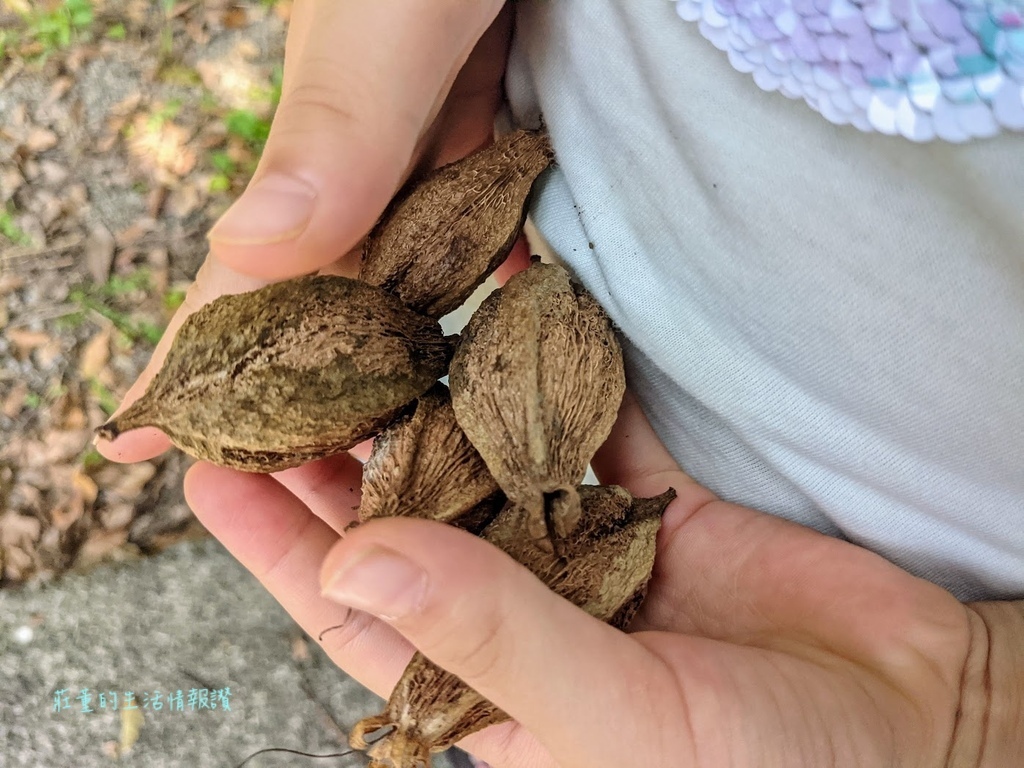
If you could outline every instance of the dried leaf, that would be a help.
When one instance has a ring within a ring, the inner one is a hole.
[[[123,755],[129,752],[137,741],[144,723],[144,716],[141,708],[132,709],[120,708],[120,719],[121,727],[118,745],[118,754]]]
[[[342,451],[381,430],[411,401],[428,389],[445,372],[452,348],[435,321],[414,313],[384,291],[345,277],[316,276],[278,283],[250,293],[220,297],[188,318],[182,326],[162,367],[142,398],[98,430],[108,440],[127,430],[143,426],[159,426],[180,449],[196,457],[248,471],[273,472]]]
[[[116,465],[116,478],[106,483],[104,487],[121,498],[134,501],[141,495],[145,487],[153,478],[157,472],[157,468],[152,462],[140,462],[132,465]]]
[[[59,533],[64,533],[76,522],[83,517],[85,509],[84,499],[73,499],[66,505],[58,505],[51,508],[50,512],[51,530],[55,530]]]
[[[0,545],[11,546],[31,547],[38,538],[41,531],[41,522],[37,517],[19,514],[13,511],[6,511],[0,518]]]
[[[301,662],[309,661],[310,656],[309,645],[304,636],[298,635],[292,638],[291,649],[291,656],[294,661]]]
[[[2,578],[14,581],[22,581],[28,578],[35,569],[31,554],[23,548],[14,546],[6,547],[0,546],[0,566],[2,566]]]
[[[93,281],[99,284],[106,282],[109,277],[116,246],[114,237],[106,227],[101,224],[97,224],[91,230],[84,246],[84,256],[87,269]]]
[[[18,381],[4,399],[3,404],[0,410],[6,418],[12,419],[20,413],[25,404],[25,399],[29,392],[29,388],[27,383],[23,381]]]
[[[75,83],[72,77],[62,76],[55,79],[52,84],[46,98],[46,104],[51,105],[57,102],[65,96],[70,90]]]
[[[529,514],[531,537],[542,546],[549,533],[549,516],[561,525],[579,511],[574,487],[583,480],[588,464],[611,430],[625,386],[622,356],[610,322],[601,307],[586,290],[571,281],[565,269],[557,265],[534,263],[484,300],[467,325],[450,367],[450,385],[456,418],[508,498]]]
[[[20,171],[16,168],[4,168],[0,170],[0,203],[8,201],[20,187],[24,184],[25,180]]]
[[[25,277],[11,273],[0,273],[0,296],[4,296],[23,287],[25,283]]]
[[[74,462],[89,442],[89,434],[87,430],[49,430],[44,436],[44,452],[42,458],[44,464],[50,466],[68,464]]]
[[[148,249],[146,256],[146,260],[151,269],[150,274],[150,281],[153,291],[159,295],[165,295],[168,289],[169,275],[168,277],[169,259],[168,249],[162,247]]]
[[[113,328],[113,324],[108,324],[94,335],[83,347],[79,357],[78,369],[81,379],[88,380],[94,378],[103,370],[109,360],[110,354],[110,342]]]
[[[273,7],[274,12],[282,21],[287,23],[290,20],[292,11],[293,4],[292,0],[278,0]]]
[[[49,342],[35,349],[32,355],[33,360],[37,368],[42,371],[48,371],[56,368],[58,363],[62,362],[64,358],[64,352],[61,340],[54,339]]]
[[[222,13],[221,22],[226,29],[239,29],[245,27],[248,23],[248,17],[245,7],[233,6],[228,8]]]
[[[117,502],[106,505],[99,514],[99,519],[102,526],[107,529],[112,530],[126,529],[135,517],[135,509],[133,504],[122,502]]]
[[[152,219],[146,218],[142,218],[137,220],[127,228],[116,233],[115,238],[115,246],[121,248],[125,248],[134,244],[140,239],[154,229],[155,223]]]
[[[98,493],[98,487],[95,481],[84,472],[81,467],[76,466],[72,476],[72,484],[73,490],[79,494],[86,505],[92,505],[96,500]]]
[[[189,0],[175,3],[167,13],[167,18],[170,19],[176,18],[185,14],[195,6],[194,0]]]
[[[438,318],[461,305],[495,268],[507,257],[520,233],[525,216],[525,204],[535,178],[551,163],[553,155],[546,132],[518,131],[499,139],[493,145],[437,170],[420,181],[412,183],[394,199],[366,240],[359,278],[394,293],[413,309]]]
[[[168,187],[163,185],[158,185],[151,189],[147,196],[147,214],[154,219],[159,218],[168,194]],[[185,176],[187,172],[180,174]]]
[[[206,198],[206,191],[209,186],[209,179],[201,186],[195,183],[195,173],[185,183],[172,190],[166,205],[166,210],[169,215],[181,219],[187,218],[198,209]]]
[[[116,529],[107,529],[95,527],[89,531],[88,536],[76,554],[73,568],[85,569],[104,561],[132,556],[133,552],[127,546],[128,530],[124,528]]]
[[[48,129],[37,127],[31,130],[23,143],[23,145],[30,154],[39,154],[55,147],[59,142],[59,138],[56,133]]]
[[[24,16],[29,16],[33,10],[31,3],[27,0],[3,0],[3,4],[8,10],[17,15]]]
[[[33,350],[50,342],[52,339],[50,335],[41,331],[36,331],[20,328],[9,328],[5,334],[9,342],[14,345],[20,357],[23,357]]]
[[[41,173],[46,183],[51,186],[61,186],[68,178],[69,172],[66,166],[51,160],[45,160],[40,163]]]

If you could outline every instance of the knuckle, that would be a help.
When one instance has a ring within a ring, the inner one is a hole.
[[[279,111],[279,117],[274,121],[287,128],[290,124],[298,128],[308,128],[310,118],[321,119],[326,117],[332,127],[361,124],[362,119],[359,113],[351,108],[351,105],[361,103],[359,99],[353,99],[351,93],[336,86],[316,80],[297,83],[283,99]]]

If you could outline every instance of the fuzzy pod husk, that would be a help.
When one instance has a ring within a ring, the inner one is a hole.
[[[504,504],[505,498],[480,456],[456,422],[448,388],[439,382],[417,400],[414,408],[405,413],[375,437],[370,457],[364,465],[359,520],[365,521],[375,517],[399,515],[430,519],[458,526],[477,534],[495,517]]]
[[[564,541],[558,541],[557,554],[538,549],[524,535],[525,511],[508,504],[481,535],[525,566],[556,592],[593,616],[624,630],[642,602],[654,565],[657,534],[665,508],[676,495],[672,488],[655,498],[636,499],[619,486],[579,486],[578,493],[582,511]],[[431,768],[430,754],[445,750],[469,734],[509,719],[508,715],[457,678],[416,653],[390,697],[384,713],[360,721],[349,734],[352,748],[367,750],[371,768]],[[369,745],[365,736],[389,726],[392,730]]]
[[[535,179],[552,162],[553,152],[546,132],[519,130],[497,139],[493,144],[409,183],[394,199],[366,239],[359,278],[396,294],[410,307],[436,319],[460,306],[495,268],[508,256],[523,226],[527,199]]]
[[[565,539],[565,532],[550,528],[572,522],[580,507],[574,488],[582,481],[590,461],[611,430],[626,386],[622,354],[610,321],[599,303],[559,265],[535,262],[488,296],[470,319],[453,357],[449,378],[456,419],[509,499],[529,514],[529,536],[536,544],[549,545],[548,536]],[[556,510],[552,520],[546,519],[546,511]]]
[[[337,453],[377,433],[445,373],[452,347],[435,320],[418,314],[381,289],[345,277],[315,276],[276,283],[252,292],[220,297],[188,317],[180,328],[163,365],[143,396],[96,431],[109,440],[128,430],[151,425],[164,431],[175,445],[192,456],[225,466],[252,472],[273,472]]]

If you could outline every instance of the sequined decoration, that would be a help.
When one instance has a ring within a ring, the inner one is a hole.
[[[752,74],[755,81],[765,91],[778,91],[790,98],[801,98],[831,122],[923,142],[938,139],[954,142],[993,136],[1003,130],[1024,131],[1024,0],[673,0],[680,18],[698,23],[701,34],[726,53],[735,69]]]

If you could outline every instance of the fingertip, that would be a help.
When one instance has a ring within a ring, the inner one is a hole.
[[[298,109],[283,107],[274,124],[281,130],[271,134],[258,171],[248,189],[213,227],[208,236],[212,255],[226,266],[239,273],[266,281],[277,281],[315,272],[333,263],[352,250],[372,227],[405,177],[412,149],[380,135],[369,136],[338,130],[335,114],[304,120]],[[289,126],[297,121],[303,122],[301,131]],[[282,191],[293,186],[293,192]]]
[[[242,247],[268,245],[296,240],[309,225],[315,211],[317,200],[317,189],[299,175],[272,171],[256,178],[239,199],[225,212],[208,233],[209,242]]]

